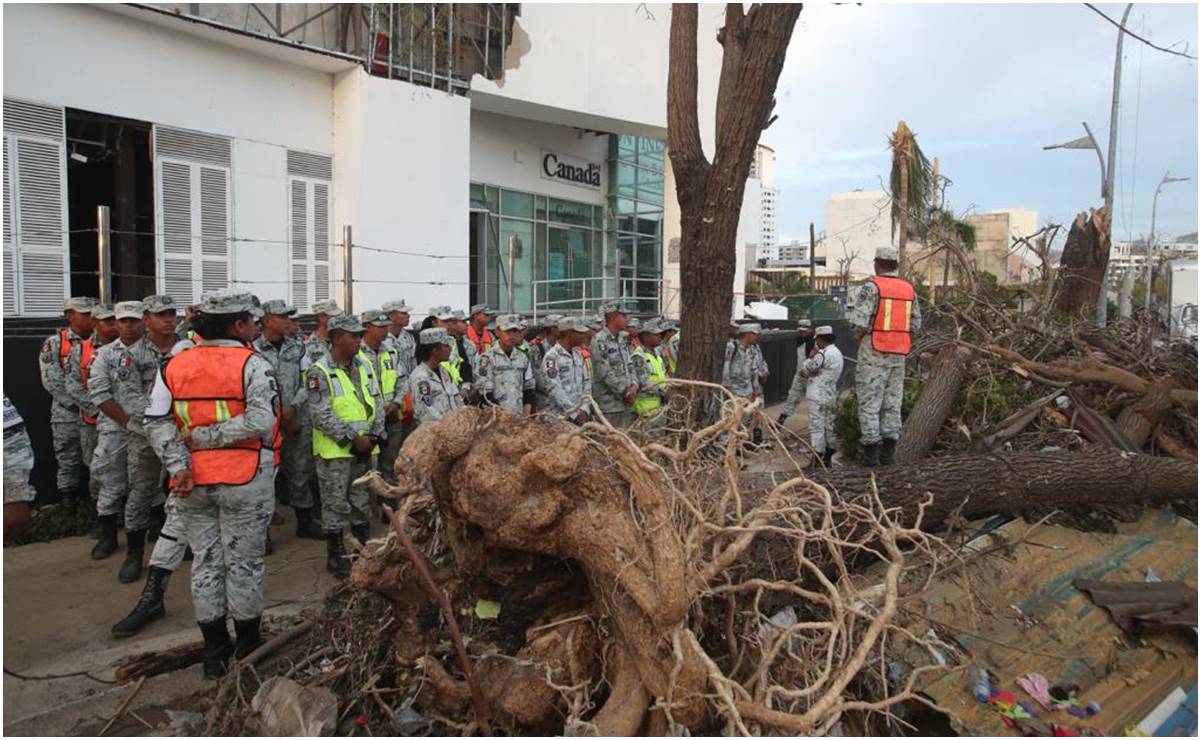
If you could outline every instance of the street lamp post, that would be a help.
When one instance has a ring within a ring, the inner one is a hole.
[[[1158,197],[1164,185],[1175,182],[1188,181],[1189,177],[1172,177],[1168,171],[1157,187],[1154,194],[1150,231],[1147,243],[1146,266],[1145,272],[1146,278],[1146,290],[1144,310],[1149,313],[1151,306],[1151,298],[1153,290],[1152,274],[1152,265],[1155,255],[1155,228]]]

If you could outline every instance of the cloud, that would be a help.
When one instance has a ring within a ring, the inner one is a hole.
[[[1116,30],[1082,5],[807,5],[795,33],[777,90],[777,121],[762,137],[775,150],[781,233],[806,233],[809,218],[824,221],[825,202],[832,191],[878,187],[888,174],[887,136],[902,119],[916,131],[926,154],[940,157],[943,172],[955,182],[947,194],[955,208],[1026,207],[1063,220],[1100,201],[1100,168],[1093,152],[1068,150],[1044,151],[1041,147],[1082,136],[1084,120],[1106,146]],[[1171,235],[1197,229],[1197,64],[1150,49],[1128,37],[1124,50],[1123,100],[1116,174],[1115,236],[1148,230],[1152,195],[1165,170],[1194,179],[1160,195],[1156,230]],[[1197,8],[1192,5],[1135,5],[1130,26],[1162,46],[1185,40],[1196,53]],[[1123,6],[1101,5],[1106,14],[1118,17]]]

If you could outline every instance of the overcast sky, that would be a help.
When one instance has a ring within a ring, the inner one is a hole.
[[[778,226],[781,239],[807,238],[810,219],[823,229],[827,196],[836,191],[881,188],[891,166],[885,142],[899,120],[906,120],[927,155],[941,158],[942,173],[954,180],[947,192],[948,204],[957,211],[1018,207],[1037,210],[1040,223],[1068,223],[1078,210],[1100,205],[1100,166],[1092,150],[1042,150],[1043,146],[1085,136],[1081,122],[1086,121],[1106,149],[1116,28],[1083,5],[805,5],[777,89],[777,122],[763,134],[763,142],[776,149],[776,186],[780,191]],[[1125,44],[1115,195],[1114,239],[1142,236],[1149,230],[1153,193],[1165,170],[1193,180],[1166,186],[1159,197],[1157,232],[1173,236],[1197,230],[1197,62],[1161,53],[1127,36]],[[1134,5],[1129,27],[1162,47],[1185,41],[1190,54],[1197,57],[1197,8],[1193,5]],[[1103,4],[1098,7],[1116,20],[1125,6]]]

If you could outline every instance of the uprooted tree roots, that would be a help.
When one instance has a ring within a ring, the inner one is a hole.
[[[881,670],[899,640],[930,644],[892,622],[901,593],[929,576],[946,552],[940,541],[920,529],[921,506],[901,517],[872,492],[846,502],[795,469],[769,489],[743,490],[739,470],[751,421],[771,427],[756,405],[727,396],[718,421],[693,435],[649,440],[614,429],[602,420],[577,428],[549,418],[518,419],[493,409],[465,408],[413,432],[396,464],[401,485],[390,488],[377,476],[369,480],[377,496],[398,501],[400,518],[430,564],[429,571],[463,620],[474,683],[484,702],[477,717],[468,683],[449,649],[437,606],[395,534],[368,544],[352,569],[353,585],[382,595],[391,605],[391,652],[418,711],[469,731],[491,727],[513,732],[625,735],[676,730],[748,732],[750,725],[792,733],[826,731],[850,711],[864,722],[896,702],[914,698],[913,681],[927,668],[919,667],[901,678]],[[498,619],[478,619],[473,610],[481,598],[500,602]],[[906,553],[923,552],[922,568],[906,567]],[[870,582],[851,574],[874,571]]]

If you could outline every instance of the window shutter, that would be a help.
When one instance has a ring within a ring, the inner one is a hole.
[[[65,206],[65,157],[63,108],[7,98],[4,102],[4,143],[3,150],[4,190],[3,219],[4,310],[6,314],[55,315],[60,313],[69,289],[67,218]]]
[[[332,160],[328,156],[289,150],[288,155],[290,270],[291,302],[302,312],[313,302],[328,299],[330,295],[330,260],[329,239],[330,179],[332,172]]]
[[[230,261],[231,243],[230,173],[232,146],[228,138],[203,133],[155,126],[155,142],[159,213],[159,289],[183,305],[196,304],[204,293],[228,287],[231,279]]]

